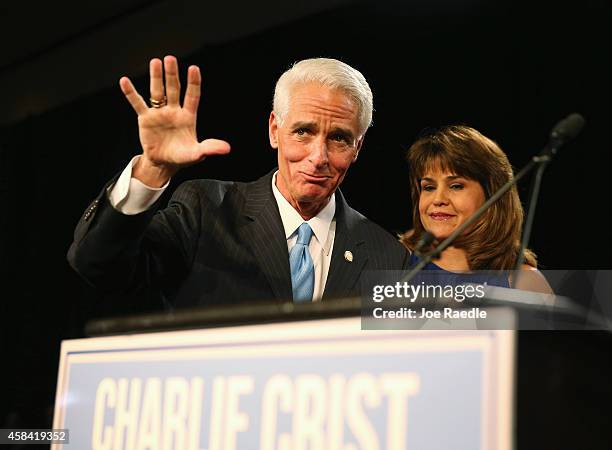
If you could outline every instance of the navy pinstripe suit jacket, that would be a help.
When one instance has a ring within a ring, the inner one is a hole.
[[[115,210],[108,202],[105,188],[90,206],[78,223],[68,257],[71,266],[89,283],[104,291],[131,291],[143,289],[156,289],[174,305],[180,307],[261,300],[292,300],[292,295],[287,245],[281,220],[271,187],[272,172],[252,183],[203,180],[188,181],[178,187],[165,210],[154,208],[134,216],[126,216]],[[336,232],[331,262],[323,299],[359,295],[359,276],[365,270],[399,270],[408,266],[408,254],[393,236],[350,207],[339,190],[336,194]],[[344,254],[347,249],[353,253],[353,262],[345,261]]]

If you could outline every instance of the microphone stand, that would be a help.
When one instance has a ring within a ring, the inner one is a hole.
[[[558,123],[551,132],[550,141],[541,154],[533,159],[539,159],[539,166],[531,187],[528,205],[528,211],[523,230],[521,244],[515,268],[516,277],[513,277],[511,287],[516,287],[525,256],[524,254],[529,241],[534,219],[536,206],[539,194],[543,173],[548,164],[561,146],[569,140],[576,137],[581,131],[585,124],[585,119],[577,113],[573,113]]]
[[[548,154],[544,156],[536,156],[531,160],[539,159],[538,163],[539,165],[534,178],[530,191],[528,203],[528,212],[526,217],[522,236],[521,245],[515,267],[515,275],[512,279],[511,284],[513,288],[517,285],[520,274],[520,271],[524,262],[525,252],[529,241],[535,215],[535,211],[540,190],[543,173],[546,168],[552,159]]]

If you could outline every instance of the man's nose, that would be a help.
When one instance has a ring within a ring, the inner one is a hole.
[[[328,148],[326,139],[323,137],[315,139],[313,142],[310,149],[309,160],[315,167],[321,167],[326,166],[329,162]]]

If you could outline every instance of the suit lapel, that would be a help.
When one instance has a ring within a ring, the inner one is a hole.
[[[290,272],[287,245],[280,215],[272,191],[271,182],[273,172],[251,184],[247,185],[246,200],[244,213],[250,222],[240,231],[245,242],[249,242],[253,253],[277,298],[283,300],[292,300],[292,294]]]
[[[358,281],[367,260],[365,239],[358,233],[357,228],[360,216],[347,205],[341,192],[336,190],[336,230],[331,261],[323,299],[345,296],[347,292],[356,291]]]

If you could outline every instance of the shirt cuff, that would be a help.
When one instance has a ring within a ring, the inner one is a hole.
[[[133,165],[141,155],[136,155],[127,165],[114,185],[110,186],[108,191],[110,204],[120,212],[127,215],[133,215],[141,213],[149,209],[162,194],[169,185],[169,180],[165,185],[160,188],[155,188],[147,186],[139,180],[131,176]]]

